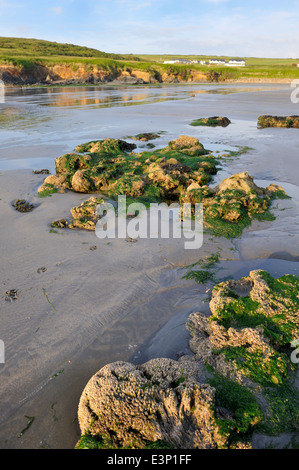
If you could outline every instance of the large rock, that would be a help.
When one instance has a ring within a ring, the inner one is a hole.
[[[188,361],[179,362],[169,359],[160,358],[152,360],[142,365],[137,366],[126,362],[115,362],[104,367],[91,378],[84,390],[79,403],[78,416],[82,436],[87,434],[103,441],[115,448],[131,447],[136,448],[143,448],[158,441],[165,441],[177,449],[188,449],[192,448],[209,449],[219,447],[225,442],[225,438],[219,434],[213,409],[215,390],[207,384],[199,384],[198,379],[200,371],[196,362]]]
[[[82,438],[76,447],[84,448],[84,437],[93,438],[97,448],[142,448],[159,445],[163,447],[172,446],[178,449],[251,448],[249,438],[256,426],[264,421],[275,430],[279,429],[281,419],[283,427],[286,412],[289,426],[298,430],[297,393],[294,389],[290,391],[290,374],[295,368],[286,352],[291,340],[298,338],[299,328],[299,277],[286,275],[276,280],[265,271],[255,270],[244,278],[222,282],[214,287],[210,304],[211,316],[206,316],[199,312],[191,314],[186,325],[190,335],[190,348],[193,355],[181,357],[178,361],[164,358],[154,359],[138,366],[127,362],[116,362],[106,365],[90,379],[80,398],[78,415]],[[281,417],[276,409],[283,404]]]

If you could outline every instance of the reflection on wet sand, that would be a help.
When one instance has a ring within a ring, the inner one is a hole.
[[[197,87],[179,86],[173,87],[169,86],[166,88],[162,86],[153,87],[147,86],[141,88],[115,87],[61,87],[57,88],[53,87],[30,89],[7,89],[8,96],[13,97],[19,102],[24,102],[44,106],[59,107],[78,108],[82,107],[95,108],[108,108],[116,106],[126,106],[141,105],[172,100],[192,99],[197,94],[228,94],[255,91],[263,91],[262,87],[234,87],[222,85],[209,84],[205,85],[198,85],[199,89],[193,89]],[[274,90],[278,87],[269,87],[268,90]]]

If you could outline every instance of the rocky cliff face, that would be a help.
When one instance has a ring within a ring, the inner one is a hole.
[[[206,75],[201,72],[190,70],[188,76],[177,73],[163,73],[153,70],[149,72],[132,68],[133,69],[127,69],[116,68],[112,70],[107,70],[98,66],[87,66],[81,65],[75,66],[63,64],[57,64],[50,66],[36,64],[29,69],[19,67],[4,65],[0,65],[0,78],[5,84],[10,85],[54,84],[67,83],[65,84],[78,83],[103,83],[115,81],[120,83],[139,84],[168,83],[191,82],[205,82],[209,81]]]

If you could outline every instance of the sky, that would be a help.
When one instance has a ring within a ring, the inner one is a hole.
[[[35,38],[96,48],[102,51],[122,54],[221,55],[244,57],[299,58],[299,0],[272,0],[138,0],[0,0],[0,36]]]

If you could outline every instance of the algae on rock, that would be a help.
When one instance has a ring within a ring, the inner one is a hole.
[[[119,139],[106,139],[78,145],[75,153],[66,154],[55,159],[56,174],[46,177],[43,184],[38,190],[39,194],[45,194],[48,190],[63,192],[66,188],[81,193],[102,193],[113,200],[119,195],[125,195],[147,205],[154,202],[174,202],[195,204],[203,202],[204,225],[217,235],[234,238],[240,235],[245,227],[255,218],[262,220],[274,220],[269,210],[273,198],[287,197],[282,187],[272,184],[266,188],[259,188],[247,172],[240,173],[227,178],[215,188],[208,187],[219,168],[219,162],[196,138],[184,135],[168,143],[165,148],[137,153],[133,152],[136,146]]]

